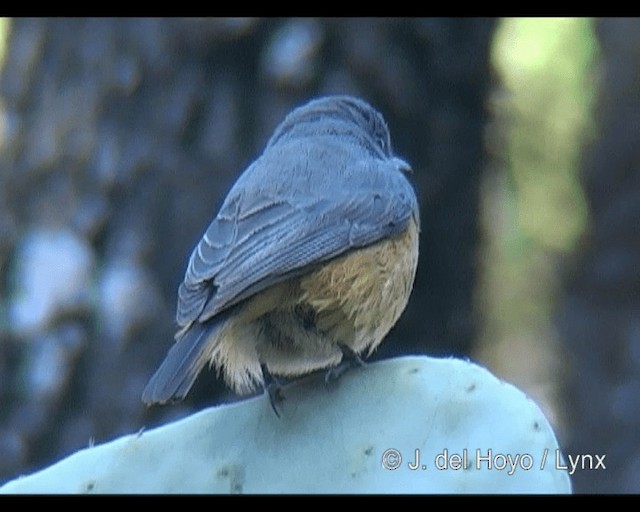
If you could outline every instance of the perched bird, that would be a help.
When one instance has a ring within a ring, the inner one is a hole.
[[[179,327],[173,346],[143,392],[142,399],[147,405],[183,399],[206,364],[212,365],[237,394],[248,394],[265,385],[271,376],[295,377],[319,369],[338,368],[373,352],[404,311],[413,285],[418,257],[419,211],[415,193],[405,174],[411,167],[392,153],[389,130],[381,114],[362,100],[348,96],[330,96],[313,100],[291,112],[274,131],[261,156],[246,169],[230,190],[220,210],[191,254],[185,276],[178,290],[177,323]]]

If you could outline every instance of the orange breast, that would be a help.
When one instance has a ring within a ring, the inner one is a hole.
[[[413,285],[418,259],[418,228],[413,219],[406,230],[401,234],[331,261],[300,280],[300,286],[303,292],[301,300],[312,305],[318,314],[317,325],[319,329],[329,333],[334,341],[344,343],[359,353],[366,349],[373,351],[395,323],[405,308]]]

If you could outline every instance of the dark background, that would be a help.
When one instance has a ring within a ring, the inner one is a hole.
[[[487,149],[487,126],[493,121],[488,99],[502,86],[489,57],[498,19],[314,19],[13,19],[8,28],[0,91],[0,482],[44,467],[85,446],[165,422],[229,398],[211,371],[204,373],[183,405],[145,409],[139,395],[172,341],[176,291],[190,253],[238,173],[259,154],[273,128],[290,109],[322,93],[353,93],[376,105],[389,124],[396,153],[411,162],[421,209],[421,254],[413,295],[405,314],[375,355],[375,359],[410,353],[474,357],[481,325],[476,306],[479,282],[478,254],[485,234],[479,221],[483,175],[501,158]],[[640,196],[640,20],[603,19],[592,22],[600,50],[597,71],[600,84],[595,102],[596,136],[581,155],[580,178],[589,212],[589,225],[558,275],[560,294],[552,304],[552,316],[562,344],[561,374],[557,415],[562,423],[560,442],[566,454],[606,454],[606,470],[577,472],[572,478],[575,492],[639,492],[640,488]]]

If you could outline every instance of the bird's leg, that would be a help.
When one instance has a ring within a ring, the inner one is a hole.
[[[261,367],[264,381],[264,390],[268,394],[271,406],[276,416],[280,419],[280,414],[277,407],[283,402],[284,398],[282,391],[282,384],[277,378],[270,373],[266,365],[262,363]]]
[[[339,343],[338,346],[342,352],[343,356],[340,362],[337,366],[330,368],[325,375],[325,383],[328,384],[338,380],[344,373],[353,368],[365,366],[366,364],[351,348],[346,345]]]

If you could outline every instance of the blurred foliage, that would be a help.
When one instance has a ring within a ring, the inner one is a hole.
[[[545,248],[555,251],[570,251],[585,227],[586,211],[583,193],[578,178],[579,161],[585,136],[593,133],[591,110],[595,89],[591,81],[595,42],[589,19],[514,19],[504,21],[495,35],[493,61],[511,95],[507,108],[511,108],[507,122],[511,125],[506,149],[510,175],[517,206],[517,228],[518,234]]]
[[[2,65],[5,52],[7,38],[10,25],[10,18],[0,18],[0,70]]]
[[[9,35],[10,27],[10,19],[0,17],[0,73],[2,72],[6,50],[6,43]],[[0,98],[0,145],[3,143],[5,130],[4,109],[2,101]],[[0,268],[2,268],[2,261],[0,258]]]
[[[589,216],[579,178],[580,157],[586,144],[594,135],[592,107],[596,91],[593,77],[597,48],[591,20],[583,19],[503,19],[496,30],[492,51],[492,63],[502,86],[492,98],[493,122],[488,131],[487,143],[498,168],[488,170],[483,186],[482,215],[484,247],[482,252],[480,282],[478,292],[480,321],[483,327],[481,357],[500,375],[523,388],[538,400],[556,425],[563,423],[554,413],[560,385],[561,355],[551,317],[561,285],[559,267],[585,231]]]

